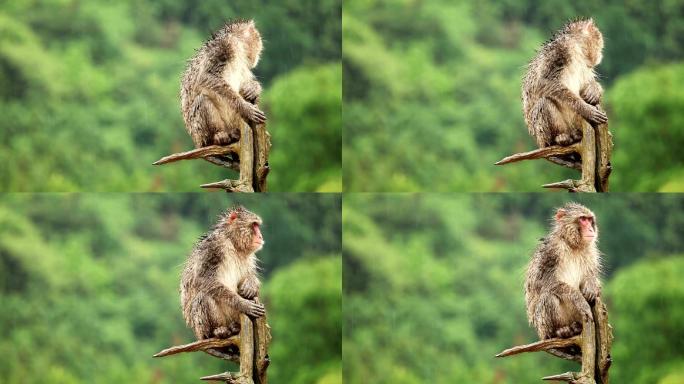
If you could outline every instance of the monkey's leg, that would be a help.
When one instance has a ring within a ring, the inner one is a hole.
[[[573,138],[566,128],[564,122],[563,114],[556,103],[552,100],[548,98],[540,98],[535,105],[532,116],[532,129],[535,133],[535,137],[537,138],[537,142],[540,147],[545,147],[557,144],[563,146],[569,145],[580,139]],[[570,155],[560,157],[561,159],[572,162],[577,161]]]
[[[566,305],[561,301],[557,295],[549,292],[541,294],[535,312],[535,324],[541,339],[547,339],[556,337],[565,338],[571,337],[579,333],[576,329],[573,329],[572,322],[567,321],[567,316],[564,316],[566,309]]]
[[[227,145],[239,139],[231,137],[226,128],[219,109],[215,105],[211,98],[204,94],[200,94],[193,102],[191,109],[192,113],[189,117],[189,125],[188,129],[196,146],[200,147],[204,147],[208,145]],[[240,169],[236,160],[229,156],[213,155],[205,158],[205,160],[217,165],[232,169]]]
[[[221,322],[217,316],[218,312],[218,309],[213,299],[205,294],[200,294],[191,302],[190,317],[191,326],[195,334],[198,339],[204,339],[214,337],[214,329],[216,329]]]

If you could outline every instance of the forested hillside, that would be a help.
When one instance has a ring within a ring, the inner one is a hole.
[[[419,195],[392,194],[385,196],[345,195],[343,214],[344,321],[343,326],[344,379],[349,383],[536,383],[543,376],[570,371],[576,367],[544,353],[528,354],[496,360],[494,355],[506,348],[537,340],[536,333],[527,325],[523,287],[525,267],[540,237],[546,234],[554,208],[573,198],[591,208],[598,215],[599,243],[604,262],[603,291],[615,337],[612,352],[611,381],[616,383],[655,384],[681,383],[684,378],[684,297],[684,198],[676,195],[614,195],[609,196],[527,195]]]
[[[625,2],[621,0],[595,1],[521,1],[517,0],[453,1],[350,0],[345,2],[343,18],[344,162],[345,190],[388,191],[540,191],[540,185],[573,177],[573,172],[540,160],[494,168],[493,163],[507,155],[533,149],[534,143],[523,122],[520,96],[521,78],[536,49],[570,18],[592,16],[605,36],[604,59],[597,69],[606,92],[605,104],[615,144],[611,185],[613,191],[684,191],[684,157],[680,154],[684,143],[684,31],[684,3],[680,1]]]
[[[1,191],[194,191],[199,184],[236,176],[201,160],[184,162],[155,168],[150,164],[164,155],[192,148],[192,142],[185,131],[179,108],[179,83],[185,62],[211,33],[230,18],[254,18],[265,42],[262,58],[255,71],[264,86],[263,108],[269,118],[268,127],[272,135],[270,189],[274,191],[328,191],[341,189],[341,43],[341,0],[328,0],[312,2],[232,1],[211,0],[198,2],[171,0],[158,1],[50,0],[30,1],[11,0],[0,3],[0,173]]]
[[[218,213],[238,201],[263,217],[265,248],[258,254],[261,261],[263,286],[261,297],[266,306],[273,336],[270,351],[269,379],[275,383],[341,383],[341,206],[340,196],[307,194],[289,195],[234,196],[228,201],[223,194],[6,194],[0,198],[0,382],[5,383],[192,383],[202,376],[238,369],[205,354],[195,353],[153,360],[153,354],[166,347],[193,341],[194,337],[185,326],[181,312],[178,289],[182,265],[196,240],[214,224]]]

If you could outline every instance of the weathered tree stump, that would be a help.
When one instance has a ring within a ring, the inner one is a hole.
[[[265,192],[267,188],[266,178],[269,171],[268,158],[271,146],[270,135],[267,131],[264,123],[255,125],[244,123],[242,127],[240,141],[224,146],[213,145],[166,156],[153,163],[153,165],[161,165],[189,159],[203,159],[213,164],[239,172],[239,180],[227,179],[212,183],[202,184],[200,188],[219,188],[231,192]]]
[[[188,344],[170,347],[157,353],[152,357],[164,357],[180,353],[202,351],[212,356],[238,363],[240,368],[239,372],[227,372],[201,377],[200,380],[211,381],[220,381],[232,384],[267,384],[267,376],[266,372],[270,362],[268,355],[268,346],[271,340],[270,328],[267,323],[265,317],[253,320],[243,313],[240,318],[241,322],[241,328],[239,334],[226,339],[213,338],[200,340]],[[236,353],[225,353],[217,348],[233,347]]]
[[[548,339],[525,345],[509,348],[496,355],[496,357],[505,357],[527,352],[544,351],[554,356],[581,363],[581,372],[567,372],[562,374],[543,377],[542,380],[553,380],[564,381],[575,384],[609,384],[608,371],[611,364],[610,350],[613,338],[612,328],[608,322],[606,307],[599,296],[592,306],[593,319],[587,318],[583,320],[582,334],[569,338],[558,338]],[[570,347],[578,347],[581,351],[579,355],[569,353],[564,350]]]
[[[542,188],[557,188],[566,189],[572,192],[608,192],[608,181],[611,171],[610,160],[613,146],[612,135],[609,131],[607,123],[594,127],[585,120],[582,127],[583,135],[580,142],[567,146],[552,146],[508,156],[498,161],[494,165],[502,165],[524,160],[545,159],[555,164],[581,171],[581,180],[570,179],[559,182],[544,184]],[[568,159],[570,154],[577,154],[580,158],[579,162]]]

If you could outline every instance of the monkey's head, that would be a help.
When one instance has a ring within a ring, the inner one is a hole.
[[[250,19],[251,20],[239,20],[233,21],[230,25],[231,34],[238,37],[242,44],[250,68],[254,68],[258,63],[263,46],[261,36],[256,27],[254,21]]]
[[[265,242],[262,236],[260,228],[262,224],[262,219],[257,215],[249,211],[240,205],[227,211],[221,218],[219,225],[225,232],[235,248],[240,253],[246,255],[259,251],[263,246]]]
[[[566,25],[565,29],[576,38],[585,57],[588,66],[593,67],[599,64],[602,60],[602,52],[604,44],[602,35],[592,18],[587,19],[581,19],[573,21]]]
[[[554,230],[571,248],[576,249],[583,248],[595,244],[598,237],[598,230],[594,213],[584,206],[576,203],[568,203],[557,210],[554,217]]]

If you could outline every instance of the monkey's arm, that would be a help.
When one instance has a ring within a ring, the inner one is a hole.
[[[217,65],[206,72],[202,78],[201,87],[214,92],[220,96],[228,105],[232,109],[236,111],[247,121],[260,124],[266,121],[266,116],[258,107],[242,98],[243,97],[230,87],[220,75],[223,66]]]
[[[209,294],[216,299],[225,301],[229,305],[241,312],[255,318],[259,318],[265,314],[265,309],[264,305],[241,297],[238,294],[219,282],[214,282],[208,289]]]
[[[238,289],[238,294],[243,297],[247,299],[252,299],[258,295],[260,287],[260,282],[256,276],[257,275],[249,275],[239,284]]]
[[[583,296],[589,303],[593,303],[598,296],[600,296],[601,289],[601,285],[599,280],[595,277],[589,277],[582,282],[580,286],[580,290]]]
[[[253,104],[257,104],[262,91],[262,88],[259,82],[255,79],[251,79],[244,84],[240,90],[240,94],[244,99]]]
[[[572,287],[562,282],[558,281],[549,287],[550,292],[560,299],[562,301],[567,300],[571,302],[583,315],[589,316],[590,319],[593,316],[589,304],[585,298],[579,290]]]
[[[563,85],[560,85],[555,88],[553,92],[548,96],[563,105],[567,105],[577,113],[591,123],[600,124],[606,123],[608,119],[606,113],[598,108],[586,102],[576,95]]]
[[[590,104],[595,106],[600,103],[603,94],[603,90],[601,86],[598,82],[594,80],[587,84],[580,92],[580,97],[585,101]]]

